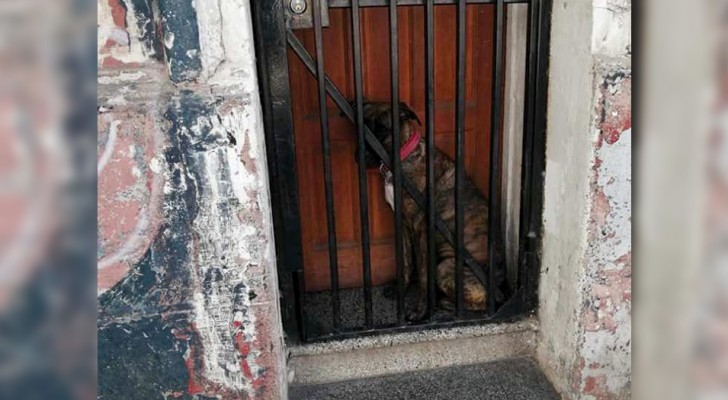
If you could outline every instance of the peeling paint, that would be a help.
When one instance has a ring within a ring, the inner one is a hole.
[[[241,220],[233,217],[257,205],[259,198],[250,198],[244,188],[248,188],[254,194],[261,190],[257,176],[247,172],[238,160],[242,151],[245,127],[250,125],[246,111],[235,107],[225,114],[201,115],[189,130],[194,136],[193,143],[199,144],[202,151],[196,153],[195,164],[203,166],[202,171],[192,179],[200,194],[200,211],[193,227],[199,233],[195,248],[200,268],[197,274],[203,288],[195,294],[195,325],[200,335],[202,345],[206,350],[204,357],[205,378],[235,389],[243,389],[252,397],[253,383],[258,377],[251,371],[258,370],[250,344],[256,338],[254,314],[250,313],[249,284],[247,278],[247,267],[235,269],[234,265],[245,265],[263,263],[261,249],[256,244],[265,242],[268,238],[260,236],[265,232],[260,220],[252,219]],[[228,136],[241,138],[237,146],[229,142]],[[238,349],[237,354],[229,349]]]
[[[142,14],[135,12],[133,4],[122,0],[99,0],[97,11],[98,24],[97,39],[99,56],[98,61],[100,66],[136,65],[142,63],[155,56],[153,47],[145,47],[145,43],[151,40],[149,34],[141,32],[137,19]]]
[[[586,255],[586,274],[582,283],[584,290],[584,304],[580,319],[583,330],[579,342],[580,365],[588,365],[588,368],[577,367],[575,371],[580,392],[585,398],[604,399],[618,398],[629,392],[631,377],[631,133],[631,114],[629,110],[630,77],[619,69],[617,73],[607,74],[598,96],[599,131],[595,144],[595,162],[592,181],[592,206],[589,230],[590,243]],[[614,135],[615,126],[628,128]]]
[[[199,22],[200,48],[203,73],[202,74],[202,79],[207,79],[214,74],[218,67],[225,59],[225,52],[222,38],[220,32],[223,22],[223,18],[220,8],[220,2],[217,0],[197,0],[199,6],[196,8]]]
[[[200,47],[197,14],[193,2],[189,0],[178,1],[174,0],[159,0],[158,2],[164,35],[164,48],[169,75],[171,81],[177,83],[193,81],[199,76],[202,67],[199,55],[195,52],[191,58],[188,53],[191,50],[199,51]]]
[[[599,54],[610,56],[619,56],[627,53],[631,53],[631,0],[593,0],[594,14],[594,27],[592,35],[592,53]]]
[[[141,342],[130,352],[137,355],[121,363],[113,359],[99,359],[103,368],[101,392],[107,398],[125,398],[115,377],[158,347],[169,348],[158,332],[160,323],[173,339],[175,351],[166,353],[166,367],[143,379],[155,379],[160,393],[225,399],[266,398],[280,391],[281,337],[277,295],[268,292],[275,289],[275,258],[265,168],[264,146],[261,135],[259,109],[255,99],[226,100],[219,97],[202,97],[184,90],[179,96],[174,96],[158,127],[164,127],[165,146],[164,157],[141,151],[135,143],[119,142],[113,147],[111,160],[148,160],[139,170],[159,183],[155,186],[163,189],[163,224],[143,257],[132,264],[131,271],[116,285],[102,294],[100,300],[101,327],[108,327],[126,320],[121,326],[137,335],[155,337],[162,342]],[[105,355],[117,352],[119,330],[101,329]],[[117,109],[103,114],[111,126],[124,128],[128,122]],[[154,325],[138,326],[131,322],[147,316],[162,316]],[[186,380],[161,378],[172,371],[179,375],[179,368],[185,371]],[[100,154],[111,148],[108,134],[99,142],[107,144]],[[149,384],[139,381],[130,385],[136,388]],[[114,165],[109,160],[105,173]]]
[[[594,0],[590,3],[556,0],[554,4],[551,39],[549,114],[545,185],[543,263],[540,285],[540,314],[542,340],[538,348],[538,358],[547,375],[567,399],[629,399],[631,390],[631,161],[631,0]]]
[[[120,109],[100,115],[100,128],[105,129],[106,135],[99,138],[102,149],[97,166],[99,194],[98,198],[99,210],[98,225],[99,239],[98,248],[99,290],[104,291],[119,281],[129,269],[129,265],[139,260],[150,244],[159,224],[159,204],[161,200],[162,178],[155,175],[148,167],[147,160],[162,147],[163,138],[160,133],[147,130],[154,125],[150,120],[137,113],[138,109],[134,107],[124,110]]]
[[[152,398],[194,398],[198,399],[283,398],[285,391],[282,381],[283,357],[272,234],[262,127],[252,51],[241,56],[245,63],[230,64],[215,88],[196,83],[206,49],[201,48],[197,32],[222,29],[200,19],[201,5],[189,0],[99,0],[99,144],[98,153],[99,193],[99,396],[105,399]],[[229,13],[234,30],[250,31],[249,15]],[[246,2],[223,0],[217,6],[222,13],[234,10],[249,12]],[[252,34],[228,39],[248,41],[252,47]],[[184,89],[174,87],[169,81],[185,85]]]

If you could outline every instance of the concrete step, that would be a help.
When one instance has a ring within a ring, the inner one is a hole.
[[[295,346],[289,349],[288,372],[289,384],[318,384],[360,379],[372,377],[463,365],[479,364],[502,359],[528,357],[534,356],[538,326],[534,319],[529,318],[520,321],[504,324],[491,324],[458,328],[436,329],[413,332],[363,337],[352,339]]]
[[[556,400],[560,398],[533,360],[529,358],[515,358],[486,363],[418,371],[399,374],[322,384],[293,384],[289,389],[289,400],[372,400],[386,399],[471,400],[481,399],[496,400]]]

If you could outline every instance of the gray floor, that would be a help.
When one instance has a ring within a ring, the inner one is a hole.
[[[560,398],[534,362],[529,359],[512,359],[476,365],[455,367],[343,382],[315,385],[293,385],[289,390],[290,400],[366,400],[393,399],[474,400],[478,399],[529,400],[556,400]]]
[[[306,319],[309,324],[309,332],[326,332],[331,330],[333,318],[332,312],[331,291],[305,293],[305,301]],[[351,288],[349,289],[341,289],[339,293],[341,309],[341,321],[343,326],[349,328],[358,327],[364,325],[364,307],[363,288]],[[373,316],[375,324],[379,325],[396,322],[396,298],[394,294],[393,286],[373,286],[372,291]]]
[[[311,292],[305,294],[305,304],[307,328],[313,335],[330,332],[333,328],[332,324],[333,318],[332,312],[331,291]],[[395,324],[397,320],[396,297],[396,286],[392,285],[372,286],[372,312],[375,325]],[[341,323],[344,328],[357,328],[364,325],[364,300],[362,287],[339,290],[341,313]],[[405,305],[406,309],[413,307],[415,299],[415,290],[409,289],[405,297]],[[452,312],[447,310],[439,310],[434,318],[439,321],[452,320]]]

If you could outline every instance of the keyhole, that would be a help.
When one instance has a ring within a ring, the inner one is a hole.
[[[291,0],[290,3],[290,8],[293,13],[298,14],[303,14],[306,9],[306,4],[305,0]]]

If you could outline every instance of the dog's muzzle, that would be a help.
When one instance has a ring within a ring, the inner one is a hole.
[[[394,196],[393,179],[393,175],[386,166],[385,166],[383,162],[380,166],[380,173],[382,174],[384,182],[383,184],[384,188],[385,201],[386,201],[392,210],[394,210]]]

